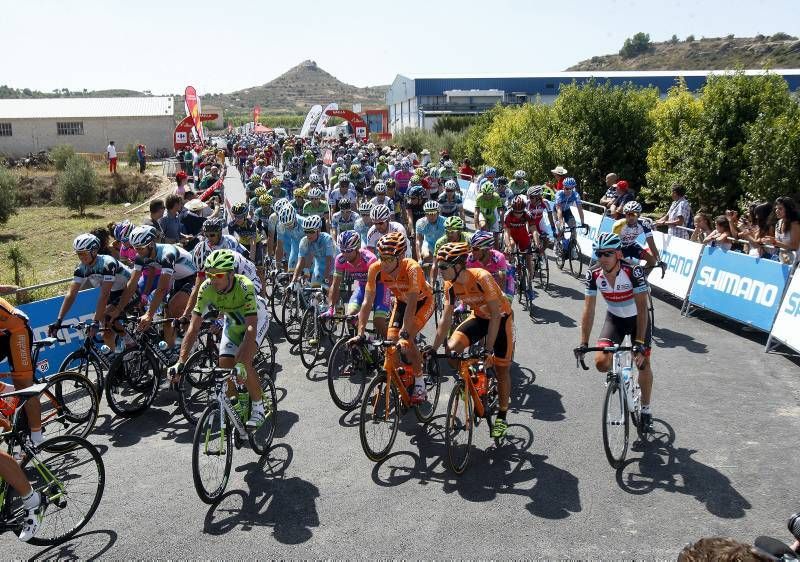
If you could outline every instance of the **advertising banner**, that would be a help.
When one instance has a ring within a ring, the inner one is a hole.
[[[593,252],[592,245],[598,234],[602,232],[610,232],[613,226],[614,222],[612,218],[588,210],[584,207],[584,219],[589,228],[588,232],[578,231],[578,243],[581,253],[591,259]],[[579,214],[576,207],[572,205],[572,214],[576,218],[576,222],[579,221]],[[554,219],[557,217],[554,211]]]
[[[653,238],[661,258],[668,266],[662,279],[660,269],[655,269],[648,278],[650,284],[684,300],[691,285],[692,274],[699,259],[703,248],[701,244],[682,238],[672,236],[653,230]]]
[[[255,106],[253,112],[254,117],[254,121],[257,125],[259,122],[261,109],[259,105]]]
[[[327,105],[318,120],[314,129],[314,133],[317,134],[321,132],[327,125],[330,118],[330,115],[326,112],[333,110],[338,110],[338,104],[334,102]]]
[[[477,195],[477,184],[463,179],[458,179],[457,181],[462,194],[462,200],[464,211],[470,214],[474,214],[475,210],[475,203]]]
[[[299,133],[299,136],[304,137],[308,136],[314,123],[315,123],[322,113],[323,110],[321,105],[314,105],[310,110],[306,117]]]
[[[58,372],[59,367],[68,354],[77,349],[82,342],[83,333],[65,327],[60,332],[59,336],[67,340],[63,343],[58,343],[51,347],[42,349],[38,357],[37,368],[43,375],[48,376]],[[34,341],[47,337],[48,325],[56,320],[64,295],[22,305],[18,307],[29,317]],[[89,321],[93,320],[99,294],[99,288],[95,288],[79,292],[73,305],[62,323],[67,324],[72,322]],[[7,372],[11,369],[6,360],[0,363],[0,371]]]
[[[689,302],[693,305],[715,312],[767,332],[771,329],[789,275],[790,267],[774,261],[753,257],[737,252],[727,252],[717,247],[704,246],[689,295]]]
[[[200,101],[197,95],[195,88],[191,86],[187,86],[185,90],[185,103],[187,116],[191,116],[194,126],[195,131],[200,141],[204,140],[202,124],[200,117]]]
[[[800,274],[795,272],[779,308],[772,328],[771,337],[777,340],[791,348],[800,354]]]

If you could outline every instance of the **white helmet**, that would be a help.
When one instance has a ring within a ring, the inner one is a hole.
[[[390,211],[387,205],[376,205],[371,209],[370,214],[370,219],[374,222],[381,222],[388,221],[390,217]]]
[[[457,188],[457,184],[454,180],[450,179],[452,180],[447,180],[445,183],[445,189],[448,190],[456,190]]]
[[[197,271],[205,271],[205,260],[212,251],[212,249],[207,240],[201,240],[195,247],[193,251],[193,262]]]
[[[309,175],[309,181],[312,183],[320,183],[321,181],[319,174],[313,173]]]
[[[311,215],[304,220],[303,226],[303,230],[307,232],[310,231],[319,231],[322,227],[322,220],[320,216],[316,215]]]
[[[541,196],[542,196],[543,192],[543,187],[540,185],[535,185],[528,188],[527,193],[528,197]]]
[[[377,194],[385,194],[387,190],[386,185],[386,184],[382,182],[378,182],[374,187],[374,192]]]
[[[78,252],[95,250],[96,252],[100,247],[100,240],[93,234],[86,233],[76,237],[73,243],[74,250]]]
[[[430,200],[430,201],[425,202],[423,206],[423,210],[427,213],[436,211],[437,213],[439,210],[440,206],[438,202],[434,200]]]
[[[514,178],[517,179],[525,179],[526,175],[526,172],[523,170],[518,170],[514,172]]]
[[[284,205],[279,214],[279,223],[285,226],[293,225],[297,219],[297,215],[294,208],[291,204],[289,205]]]
[[[321,198],[322,196],[322,191],[318,188],[312,188],[308,193],[308,198]]]
[[[275,171],[275,169],[273,165],[268,165],[265,170],[267,174],[268,173],[274,173]]]
[[[626,203],[623,207],[623,213],[627,214],[628,213],[632,213],[641,214],[642,207],[637,201],[633,200]]]
[[[140,247],[145,246],[156,240],[158,234],[153,226],[142,225],[137,227],[131,232],[129,240],[131,246],[136,247]]]

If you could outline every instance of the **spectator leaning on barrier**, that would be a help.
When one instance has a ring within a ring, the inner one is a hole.
[[[459,169],[459,177],[464,180],[471,181],[475,175],[475,170],[471,167],[471,163],[469,159],[465,158],[462,163],[462,165]]]
[[[714,229],[711,223],[711,218],[706,212],[698,211],[694,218],[695,227],[690,239],[695,242],[702,243],[706,236],[710,234]]]
[[[604,196],[600,200],[600,204],[608,208],[613,202],[616,196],[616,184],[618,180],[617,174],[612,172],[612,173],[607,174],[605,179],[607,190]]]
[[[139,172],[144,174],[146,167],[146,148],[144,144],[139,144],[136,151],[137,158],[139,165]]]
[[[188,176],[182,169],[176,173],[175,177],[176,183],[175,194],[183,196],[186,191],[188,182]]]
[[[772,244],[780,251],[780,260],[786,264],[792,264],[797,259],[800,248],[800,219],[795,202],[792,198],[783,196],[776,199],[774,209],[774,213],[777,220],[775,227],[775,232],[773,237],[765,237]]]
[[[768,202],[750,204],[746,218],[739,220],[738,211],[732,210],[726,211],[726,217],[729,219],[733,236],[745,242],[747,253],[754,257],[771,258],[773,253],[767,244],[768,237],[774,236],[774,228],[770,221],[772,213],[772,204]]]
[[[174,194],[172,194],[166,197],[166,212],[159,221],[163,234],[165,243],[173,244],[180,242],[181,226],[181,221],[179,215],[182,209],[183,202],[183,198]]]
[[[731,231],[729,219],[721,214],[715,220],[715,229],[703,239],[703,243],[716,247],[718,247],[726,251],[730,250],[732,246],[732,241],[733,237]]]
[[[627,202],[635,200],[635,194],[629,187],[627,180],[620,180],[612,186],[615,188],[615,195],[613,200],[609,206],[609,214],[615,219],[623,218],[624,214],[622,210],[624,206]]]
[[[554,188],[558,191],[562,190],[563,186],[563,180],[567,175],[569,171],[560,165],[550,171],[554,177],[554,181],[548,183],[549,186]]]
[[[688,226],[691,216],[691,208],[689,203],[685,197],[685,187],[680,184],[676,183],[672,185],[672,196],[673,202],[670,207],[667,214],[655,221],[655,225],[668,226],[668,234],[672,236],[689,239],[689,232],[679,227],[684,227]]]

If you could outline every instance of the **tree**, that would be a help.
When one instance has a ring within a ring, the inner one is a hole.
[[[652,49],[649,35],[642,32],[638,32],[633,37],[626,39],[619,53],[624,58],[631,58],[647,52]]]
[[[455,153],[459,154],[464,158],[469,158],[473,166],[479,166],[484,163],[483,154],[485,147],[485,138],[495,118],[503,109],[501,105],[497,104],[493,108],[477,117],[474,124],[467,129],[464,135],[456,144],[454,148]]]
[[[58,181],[62,203],[69,209],[78,211],[81,216],[85,215],[86,206],[94,203],[97,197],[97,180],[95,172],[88,161],[79,155],[74,155],[67,160],[64,171],[59,174]]]
[[[76,154],[74,148],[70,145],[58,145],[52,149],[50,155],[56,169],[57,170],[62,171],[65,169],[68,159]]]
[[[8,170],[4,168],[0,167],[0,224],[5,224],[16,211],[17,203],[17,194],[19,182],[18,177]]]
[[[686,41],[687,43],[691,43],[695,41],[696,40],[694,35],[689,35],[688,37],[687,35]]]
[[[675,44],[679,43],[679,39],[677,35],[675,34],[673,34],[669,42],[671,44]]]

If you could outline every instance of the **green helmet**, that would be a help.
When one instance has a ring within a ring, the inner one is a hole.
[[[487,196],[491,195],[495,193],[495,189],[492,183],[487,181],[482,185],[480,190],[482,195],[486,195]]]
[[[235,266],[235,260],[234,251],[227,249],[216,249],[205,259],[205,267],[206,271],[210,270],[225,271],[233,271]]]
[[[463,231],[465,226],[463,221],[460,216],[451,216],[446,218],[444,222],[444,226],[446,231]]]
[[[258,186],[254,191],[255,196],[259,197],[266,194],[267,192],[267,188],[263,186]]]

